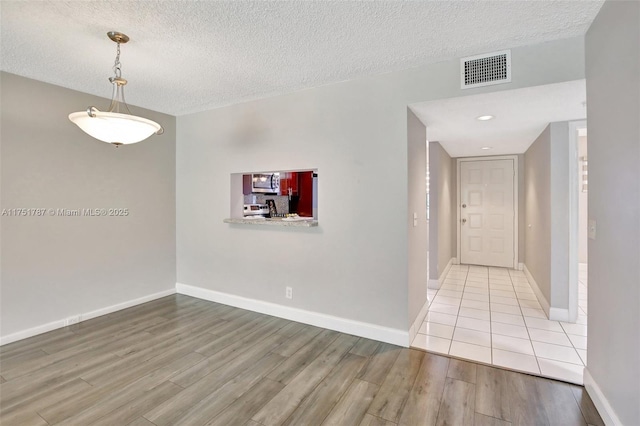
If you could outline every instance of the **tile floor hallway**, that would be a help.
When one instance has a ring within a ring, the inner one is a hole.
[[[579,384],[583,384],[583,369],[586,361],[587,319],[586,315],[587,305],[586,264],[580,267],[579,317],[575,324],[548,320],[523,272],[511,269],[461,265],[453,265],[440,290],[429,290],[427,315],[413,342],[412,347],[462,358]]]

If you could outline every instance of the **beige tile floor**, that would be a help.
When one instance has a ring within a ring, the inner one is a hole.
[[[453,265],[440,290],[429,290],[427,315],[411,346],[462,358],[579,384],[583,384],[583,369],[586,362],[587,326],[587,266],[581,264],[579,278],[579,315],[576,324],[548,320],[523,272],[511,269],[461,265]]]

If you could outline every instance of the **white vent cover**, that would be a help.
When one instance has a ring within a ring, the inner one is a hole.
[[[464,89],[492,85],[511,82],[511,54],[510,50],[503,51],[467,57],[460,60],[461,74],[461,88]]]

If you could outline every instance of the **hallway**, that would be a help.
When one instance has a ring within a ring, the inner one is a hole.
[[[425,319],[411,346],[417,348],[542,376],[579,384],[583,384],[583,369],[586,362],[587,318],[586,314],[587,306],[586,265],[581,265],[579,277],[579,316],[575,324],[548,320],[523,272],[510,269],[461,265],[453,265],[440,289],[428,291],[429,308]]]

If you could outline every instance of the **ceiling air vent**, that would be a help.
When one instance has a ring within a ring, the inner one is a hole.
[[[464,89],[492,85],[511,82],[511,57],[510,50],[503,51],[467,57],[460,60],[461,72],[461,88]]]

